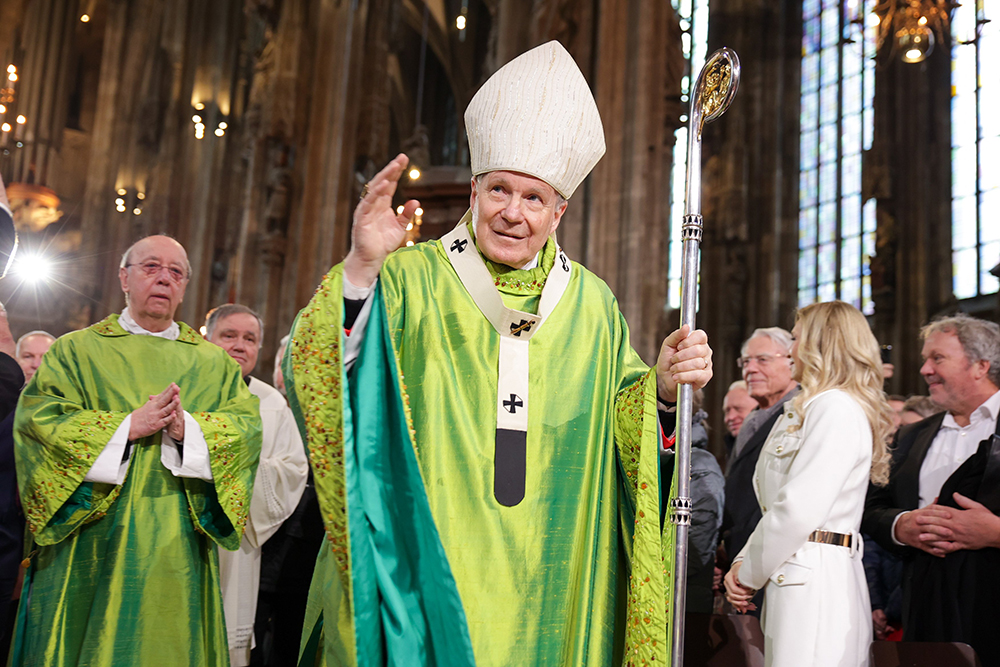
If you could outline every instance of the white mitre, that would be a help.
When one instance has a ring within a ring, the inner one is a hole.
[[[519,56],[497,71],[474,96],[465,113],[473,176],[499,170],[518,172],[540,178],[568,200],[606,151],[603,127],[596,103],[585,78],[573,59],[558,41],[550,41]]]

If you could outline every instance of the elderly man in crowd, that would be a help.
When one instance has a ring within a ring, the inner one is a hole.
[[[779,327],[757,328],[741,347],[741,357],[737,360],[750,395],[758,405],[743,419],[730,456],[727,468],[725,494],[725,511],[723,523],[723,541],[727,557],[732,558],[741,550],[762,516],[753,487],[753,475],[761,449],[772,427],[781,414],[783,405],[798,393],[798,384],[793,378],[793,363],[790,352],[792,344],[791,333]],[[757,610],[761,609],[762,594],[758,594],[755,602]]]
[[[933,321],[921,330],[923,365],[920,372],[927,382],[931,399],[945,411],[898,430],[893,445],[893,465],[888,486],[870,488],[862,528],[885,548],[904,556],[902,620],[905,640],[963,642],[973,645],[985,665],[1000,665],[1000,638],[996,631],[995,601],[1000,598],[1000,467],[1000,397],[1000,326],[962,314]]]
[[[732,383],[729,387],[723,401],[724,422],[727,432],[724,438],[728,458],[731,453],[737,437],[744,421],[751,411],[758,406],[757,400],[750,396],[747,383],[743,380],[739,380]]]
[[[408,201],[398,215],[392,199],[408,158],[400,154],[367,185],[355,213],[351,250],[344,263],[333,268],[294,325],[284,370],[290,403],[306,436],[329,542],[320,552],[304,638],[305,661],[322,646],[322,664],[493,665],[600,666],[667,662],[672,530],[660,534],[657,401],[670,408],[682,381],[701,387],[711,378],[711,353],[704,333],[680,330],[665,338],[655,370],[645,366],[630,346],[627,327],[609,287],[563,253],[553,236],[574,192],[605,151],[603,130],[594,98],[574,61],[556,41],[522,54],[495,73],[474,97],[465,114],[472,168],[470,210],[445,238],[398,251],[418,201]]]
[[[258,399],[247,390],[238,365],[223,351],[174,318],[191,276],[185,248],[171,238],[153,235],[137,242],[124,254],[118,274],[127,305],[123,312],[55,341],[21,397],[15,420],[15,447],[22,504],[35,544],[26,578],[13,665],[116,667],[158,665],[202,667],[230,664],[215,544],[231,550],[239,548],[247,518],[261,441]]]
[[[31,380],[41,363],[42,358],[55,340],[54,336],[42,330],[35,330],[21,336],[17,342],[15,352],[16,359],[23,371],[26,383]]]
[[[248,307],[237,304],[225,304],[209,312],[205,323],[207,340],[223,348],[239,365],[243,378],[252,394],[259,398],[262,427],[262,444],[248,520],[239,551],[219,551],[220,572],[232,667],[245,667],[250,664],[250,653],[255,644],[254,629],[261,569],[261,546],[275,533],[296,507],[305,486],[308,467],[305,450],[287,402],[275,388],[250,375],[257,363],[259,351],[263,341],[263,325],[259,315]]]

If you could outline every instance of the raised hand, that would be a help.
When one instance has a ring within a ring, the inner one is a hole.
[[[387,256],[401,245],[405,237],[406,227],[420,203],[412,199],[405,203],[402,213],[397,214],[391,202],[400,179],[408,164],[407,156],[401,153],[384,168],[367,184],[365,193],[355,210],[352,232],[352,247],[344,263],[344,276],[357,287],[367,287],[374,282]]]
[[[708,344],[707,334],[702,330],[691,332],[686,324],[681,329],[674,331],[662,343],[656,366],[658,396],[671,402],[676,402],[678,384],[693,384],[695,390],[703,388],[713,376],[712,363],[712,351]]]
[[[172,382],[164,391],[157,395],[151,396],[145,404],[131,413],[129,440],[133,441],[146,437],[164,429],[173,421],[178,413],[182,415],[180,406],[179,387]]]

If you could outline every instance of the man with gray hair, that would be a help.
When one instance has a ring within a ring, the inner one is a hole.
[[[760,452],[772,427],[782,412],[782,406],[798,393],[798,384],[793,378],[793,364],[790,352],[792,344],[791,333],[779,327],[757,328],[742,345],[741,356],[737,361],[750,396],[758,404],[742,422],[728,461],[725,492],[725,508],[722,532],[726,555],[733,558],[743,547],[762,516],[753,487],[753,475]],[[760,599],[761,593],[755,600],[757,610],[761,609]]]
[[[11,664],[18,666],[86,664],[122,667],[152,665],[201,667],[230,665],[215,543],[231,551],[240,547],[262,440],[258,399],[248,391],[236,363],[187,325],[174,320],[189,281],[190,267],[184,247],[169,237],[153,236],[140,240],[124,254],[118,277],[128,305],[121,313],[56,340],[20,398],[14,420],[15,452],[22,507],[35,544],[26,571],[17,639]]]
[[[232,667],[244,667],[250,664],[251,650],[257,643],[254,630],[260,582],[262,554],[261,547],[274,535],[296,507],[305,487],[308,468],[305,450],[292,414],[284,397],[273,387],[250,375],[257,363],[259,351],[263,341],[263,327],[261,317],[250,308],[239,304],[226,304],[211,310],[206,319],[206,338],[226,351],[240,366],[242,375],[251,393],[260,398],[260,415],[263,429],[260,458],[246,529],[238,552],[218,550],[222,589]]]
[[[961,314],[932,321],[921,330],[923,365],[920,372],[927,383],[931,399],[946,411],[899,429],[893,443],[893,463],[888,486],[870,488],[861,529],[884,547],[904,557],[903,594],[904,640],[964,642],[974,647],[985,665],[1000,665],[1000,638],[996,633],[994,607],[1000,591],[1000,468],[1000,325]]]
[[[25,377],[25,383],[29,382],[37,370],[44,355],[55,341],[55,337],[43,330],[35,330],[25,334],[18,339],[15,350],[15,357],[21,367]]]

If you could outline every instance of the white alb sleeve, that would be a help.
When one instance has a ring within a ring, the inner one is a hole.
[[[205,481],[213,481],[208,448],[204,435],[199,424],[188,412],[184,410],[185,428],[184,441],[180,447],[164,430],[162,434],[161,453],[161,463],[173,474],[177,477],[181,477],[201,479]]]
[[[124,482],[131,459],[131,449],[126,459],[125,452],[128,442],[128,436],[130,429],[131,417],[130,413],[116,430],[84,478],[85,482],[107,483],[119,485]]]

